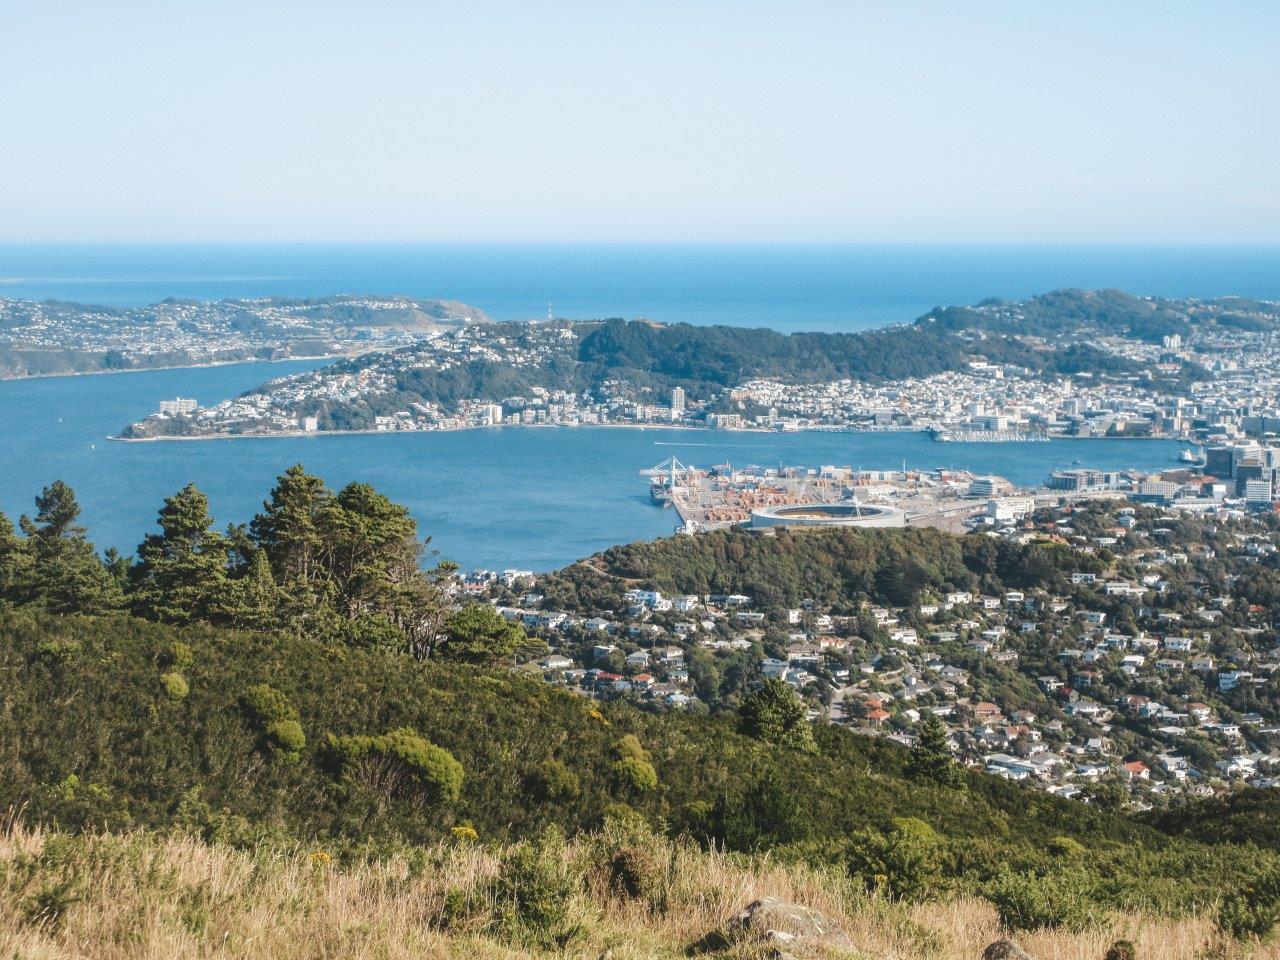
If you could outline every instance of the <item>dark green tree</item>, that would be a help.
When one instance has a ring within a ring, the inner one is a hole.
[[[307,473],[300,463],[288,469],[278,480],[263,508],[250,524],[251,534],[259,546],[266,551],[272,569],[283,586],[310,588],[325,576],[320,559],[323,543],[319,527],[322,513],[332,497],[320,478]]]
[[[30,556],[25,540],[18,535],[13,523],[4,514],[0,512],[0,599],[16,599],[19,585],[25,580],[30,564]]]
[[[530,641],[521,625],[506,619],[490,605],[474,603],[465,606],[451,614],[445,622],[443,639],[437,645],[437,655],[444,660],[487,666],[509,664],[516,651]]]
[[[118,583],[104,565],[85,535],[85,529],[77,523],[80,513],[80,508],[70,487],[62,481],[54,481],[36,499],[37,514],[34,519],[24,516],[20,520],[20,526],[26,538],[31,561],[17,588],[18,599],[41,604],[56,612],[93,614],[118,609],[123,606],[124,598]]]
[[[739,710],[740,719],[743,731],[756,739],[805,752],[813,752],[816,748],[805,705],[790,686],[778,679],[766,678],[759,688],[745,698]]]
[[[921,724],[917,740],[913,746],[907,764],[907,774],[915,779],[926,780],[948,787],[959,787],[965,784],[963,770],[954,761],[947,744],[945,727],[936,715],[931,712],[926,712]]]
[[[131,573],[134,607],[142,616],[169,622],[185,622],[214,619],[228,592],[228,543],[221,535],[213,531],[207,497],[192,483],[166,500],[159,514],[160,532],[149,534],[138,549],[138,560]]]

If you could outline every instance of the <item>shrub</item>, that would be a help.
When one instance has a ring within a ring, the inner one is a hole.
[[[850,873],[863,881],[867,888],[896,900],[916,901],[925,899],[936,893],[942,886],[941,853],[938,835],[926,824],[916,818],[899,818],[888,833],[862,831],[853,837],[848,865]]]
[[[296,709],[285,694],[267,684],[257,684],[246,688],[240,699],[241,708],[248,718],[264,728],[271,722],[282,720],[297,719],[298,714]]]
[[[163,648],[157,658],[160,666],[179,672],[186,671],[194,664],[194,655],[190,646],[183,641],[175,640]]]
[[[648,901],[651,907],[659,909],[664,907],[667,873],[671,860],[671,846],[666,840],[656,835],[646,822],[636,817],[606,815],[595,849],[600,855],[596,862],[602,870],[604,881],[610,893],[623,899]]]
[[[177,700],[185,699],[189,693],[189,685],[183,676],[174,670],[161,675],[160,680],[166,694],[170,699]]]
[[[273,721],[267,725],[265,732],[266,737],[274,748],[292,759],[296,759],[300,754],[306,743],[305,735],[300,723],[296,720],[288,719]]]
[[[611,893],[625,899],[651,899],[658,887],[658,865],[649,849],[641,847],[629,847],[617,851],[610,859],[607,867],[608,885]]]
[[[780,680],[770,678],[763,681],[760,687],[745,698],[739,711],[743,732],[756,739],[804,752],[814,752],[816,748],[811,727],[807,718],[807,708],[790,686]]]
[[[791,787],[779,775],[768,773],[740,795],[723,796],[717,802],[710,815],[710,831],[732,850],[754,851],[805,839],[809,831],[809,824]]]
[[[1218,926],[1222,931],[1237,939],[1255,938],[1262,939],[1270,937],[1280,920],[1280,868],[1270,867],[1258,873],[1232,895],[1221,901],[1215,918]]]
[[[1069,837],[1060,836],[1050,839],[1047,845],[1048,852],[1055,857],[1067,859],[1079,859],[1087,853],[1087,849],[1079,842]]]
[[[1084,929],[1092,920],[1087,885],[1082,877],[1076,874],[1040,875],[1029,872],[1003,875],[987,888],[986,897],[996,908],[1002,927],[1010,933],[1061,928],[1074,932]]]
[[[82,646],[78,641],[61,639],[42,640],[37,647],[34,656],[36,660],[52,668],[68,666],[79,656]]]
[[[563,834],[551,827],[535,841],[520,844],[505,856],[491,892],[496,911],[495,922],[501,933],[515,942],[538,949],[562,949],[580,934],[582,927],[575,919],[577,898],[581,891],[583,878],[573,864],[567,852]]]
[[[620,785],[625,789],[637,793],[646,793],[655,790],[658,785],[658,777],[655,769],[648,761],[632,757],[624,757],[614,763],[613,768],[615,776]]]
[[[296,760],[305,744],[305,736],[299,721],[298,711],[284,693],[266,684],[257,684],[247,688],[239,699],[242,711],[258,731],[260,746],[289,760]]]
[[[552,759],[530,772],[526,778],[527,785],[531,793],[538,799],[544,802],[559,802],[570,801],[577,798],[581,791],[581,782],[577,774],[561,761]]]
[[[636,735],[629,733],[623,736],[613,745],[619,759],[625,759],[631,758],[648,762],[651,758],[650,752],[645,749]]]
[[[398,790],[402,779],[428,802],[453,804],[458,801],[465,770],[449,751],[431,743],[412,729],[401,728],[379,736],[356,736],[331,738],[330,745],[338,755],[342,766],[348,769],[364,761],[373,760],[392,767],[391,793]]]

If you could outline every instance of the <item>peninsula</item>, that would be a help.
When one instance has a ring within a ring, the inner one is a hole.
[[[1123,292],[1065,290],[1021,301],[990,300],[971,307],[938,308],[909,324],[856,333],[779,333],[771,330],[613,320],[461,324],[429,331],[408,346],[362,354],[319,370],[278,378],[237,398],[206,407],[168,408],[122,429],[122,439],[191,438],[361,431],[422,431],[505,425],[671,425],[721,429],[810,430],[929,430],[940,440],[1025,440],[1049,437],[1164,436],[1203,442],[1275,429],[1274,382],[1280,303],[1236,299],[1174,300],[1137,297]]]
[[[139,308],[116,308],[55,301],[30,301],[0,298],[0,379],[162,368],[302,357],[348,356],[373,350],[391,349],[420,341],[424,336],[489,319],[481,310],[455,301],[379,296],[333,296],[313,299],[269,298],[204,301],[173,299]]]

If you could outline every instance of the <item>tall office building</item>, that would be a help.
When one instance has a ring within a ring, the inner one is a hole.
[[[684,388],[678,387],[673,387],[671,394],[671,406],[672,418],[676,419],[684,414],[686,407],[686,401]]]

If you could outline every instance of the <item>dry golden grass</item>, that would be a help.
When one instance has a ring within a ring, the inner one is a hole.
[[[314,849],[240,851],[190,838],[149,834],[73,837],[12,825],[0,833],[0,957],[24,960],[242,958],[246,960],[424,960],[459,957],[493,960],[539,956],[538,951],[504,941],[493,925],[492,881],[501,867],[501,852],[475,844],[445,844],[412,857],[342,867]],[[766,894],[811,906],[840,919],[863,954],[910,960],[974,960],[999,934],[995,912],[983,901],[963,899],[905,907],[866,899],[839,873],[775,863],[765,858],[748,865],[738,859],[677,844],[662,846],[658,904],[611,895],[604,872],[592,868],[593,839],[565,846],[562,856],[585,869],[588,887],[571,906],[584,931],[556,956],[588,959],[645,960],[686,956],[689,946],[717,928],[749,902]],[[1141,960],[1187,960],[1245,955],[1243,946],[1223,944],[1208,917],[1165,918],[1115,914],[1104,926],[1076,934],[1047,931],[1020,937],[1021,945],[1041,960],[1100,960],[1119,936],[1135,941]],[[766,955],[741,943],[715,956],[741,958]],[[1276,946],[1254,947],[1252,958],[1280,958]]]

